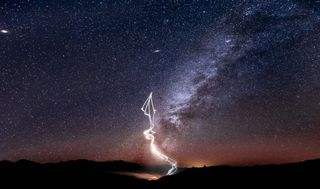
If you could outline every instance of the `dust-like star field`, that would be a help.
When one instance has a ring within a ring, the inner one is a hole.
[[[77,159],[86,159],[99,161],[122,160],[146,164],[159,164],[164,163],[153,157],[142,132],[148,128],[148,123],[140,109],[147,96],[152,92],[155,107],[157,111],[155,128],[158,148],[177,161],[179,166],[227,165],[244,165],[295,162],[320,157],[320,1],[281,0],[255,1],[193,1],[181,0],[159,1],[106,0],[36,1],[0,1],[0,160],[12,160],[27,159],[40,162],[54,162]]]

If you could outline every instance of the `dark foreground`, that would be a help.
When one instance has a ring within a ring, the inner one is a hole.
[[[132,176],[117,174],[129,172],[141,173],[146,172],[157,174],[161,172],[161,168],[148,168],[135,164],[121,161],[109,162],[97,162],[82,160],[77,161],[72,161],[53,164],[40,164],[28,161],[19,161],[14,163],[6,161],[0,162],[0,176],[2,187],[9,183],[12,187],[16,185],[47,188],[49,187],[62,188],[66,186],[90,188],[191,188],[225,188],[230,187],[237,188],[242,187],[259,188],[268,187],[277,188],[280,186],[286,187],[311,188],[320,188],[320,160],[315,160],[289,164],[246,167],[237,167],[221,166],[185,169],[172,176],[166,176],[156,180],[139,179]]]

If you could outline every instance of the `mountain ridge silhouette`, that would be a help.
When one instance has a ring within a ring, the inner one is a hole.
[[[165,172],[164,167],[149,167],[134,163],[122,161],[115,161],[99,162],[81,159],[83,160],[73,160],[55,163],[38,163],[27,160],[20,160],[15,162],[7,161],[0,161],[0,180],[5,181],[20,181],[25,184],[32,186],[36,186],[49,183],[57,187],[68,185],[77,186],[82,186],[86,185],[95,186],[116,186],[120,188],[162,188],[201,187],[215,187],[219,186],[238,187],[242,186],[256,188],[262,185],[272,187],[283,185],[287,187],[301,185],[306,186],[310,184],[318,186],[318,173],[320,169],[320,159],[310,160],[301,162],[276,165],[236,166],[229,166],[225,165],[217,166],[205,166],[201,168],[181,168],[177,174],[169,176],[164,176],[156,180],[147,180],[128,175],[120,174],[129,172],[157,174]],[[13,184],[20,184],[20,182],[13,182]]]

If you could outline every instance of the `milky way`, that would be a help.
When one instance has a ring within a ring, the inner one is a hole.
[[[267,140],[286,155],[288,149],[294,151],[296,145],[301,145],[300,137],[305,134],[307,146],[314,142],[319,143],[318,137],[320,121],[317,114],[320,109],[320,93],[319,88],[320,84],[319,43],[319,35],[315,31],[319,30],[320,17],[314,10],[309,7],[293,3],[275,1],[266,3],[243,4],[236,9],[218,18],[216,22],[212,23],[212,27],[205,35],[201,35],[201,43],[187,59],[181,61],[183,65],[181,75],[173,76],[176,81],[169,93],[168,112],[160,122],[173,140],[181,134],[184,142],[197,135],[197,140],[204,144],[210,143],[210,148],[214,149],[222,143],[227,143],[226,148],[242,143],[245,148],[253,148],[263,140]],[[305,153],[310,150],[306,148]],[[277,147],[277,144],[284,144]],[[185,144],[180,143],[176,146]]]
[[[320,3],[315,1],[201,1],[116,1],[106,0],[53,2],[49,1],[11,1],[0,2],[0,31],[9,31],[0,33],[0,104],[0,159],[29,159],[43,162],[85,158],[100,161],[119,159],[149,164],[154,162],[142,133],[148,124],[139,109],[146,95],[153,91],[158,110],[156,130],[159,148],[182,165],[195,166],[206,164],[248,164],[298,161],[320,157],[320,114]]]

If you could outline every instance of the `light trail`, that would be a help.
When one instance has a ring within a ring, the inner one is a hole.
[[[154,120],[154,116],[156,111],[153,104],[152,95],[152,91],[149,96],[143,105],[141,109],[144,113],[144,115],[148,116],[150,126],[149,129],[146,130],[142,133],[144,134],[146,139],[149,140],[150,140],[150,149],[151,153],[163,160],[167,162],[171,165],[171,169],[169,171],[168,169],[167,175],[171,175],[175,173],[177,170],[177,162],[173,159],[164,154],[160,151],[155,143],[155,138],[154,134],[157,133],[153,130],[155,126]]]

